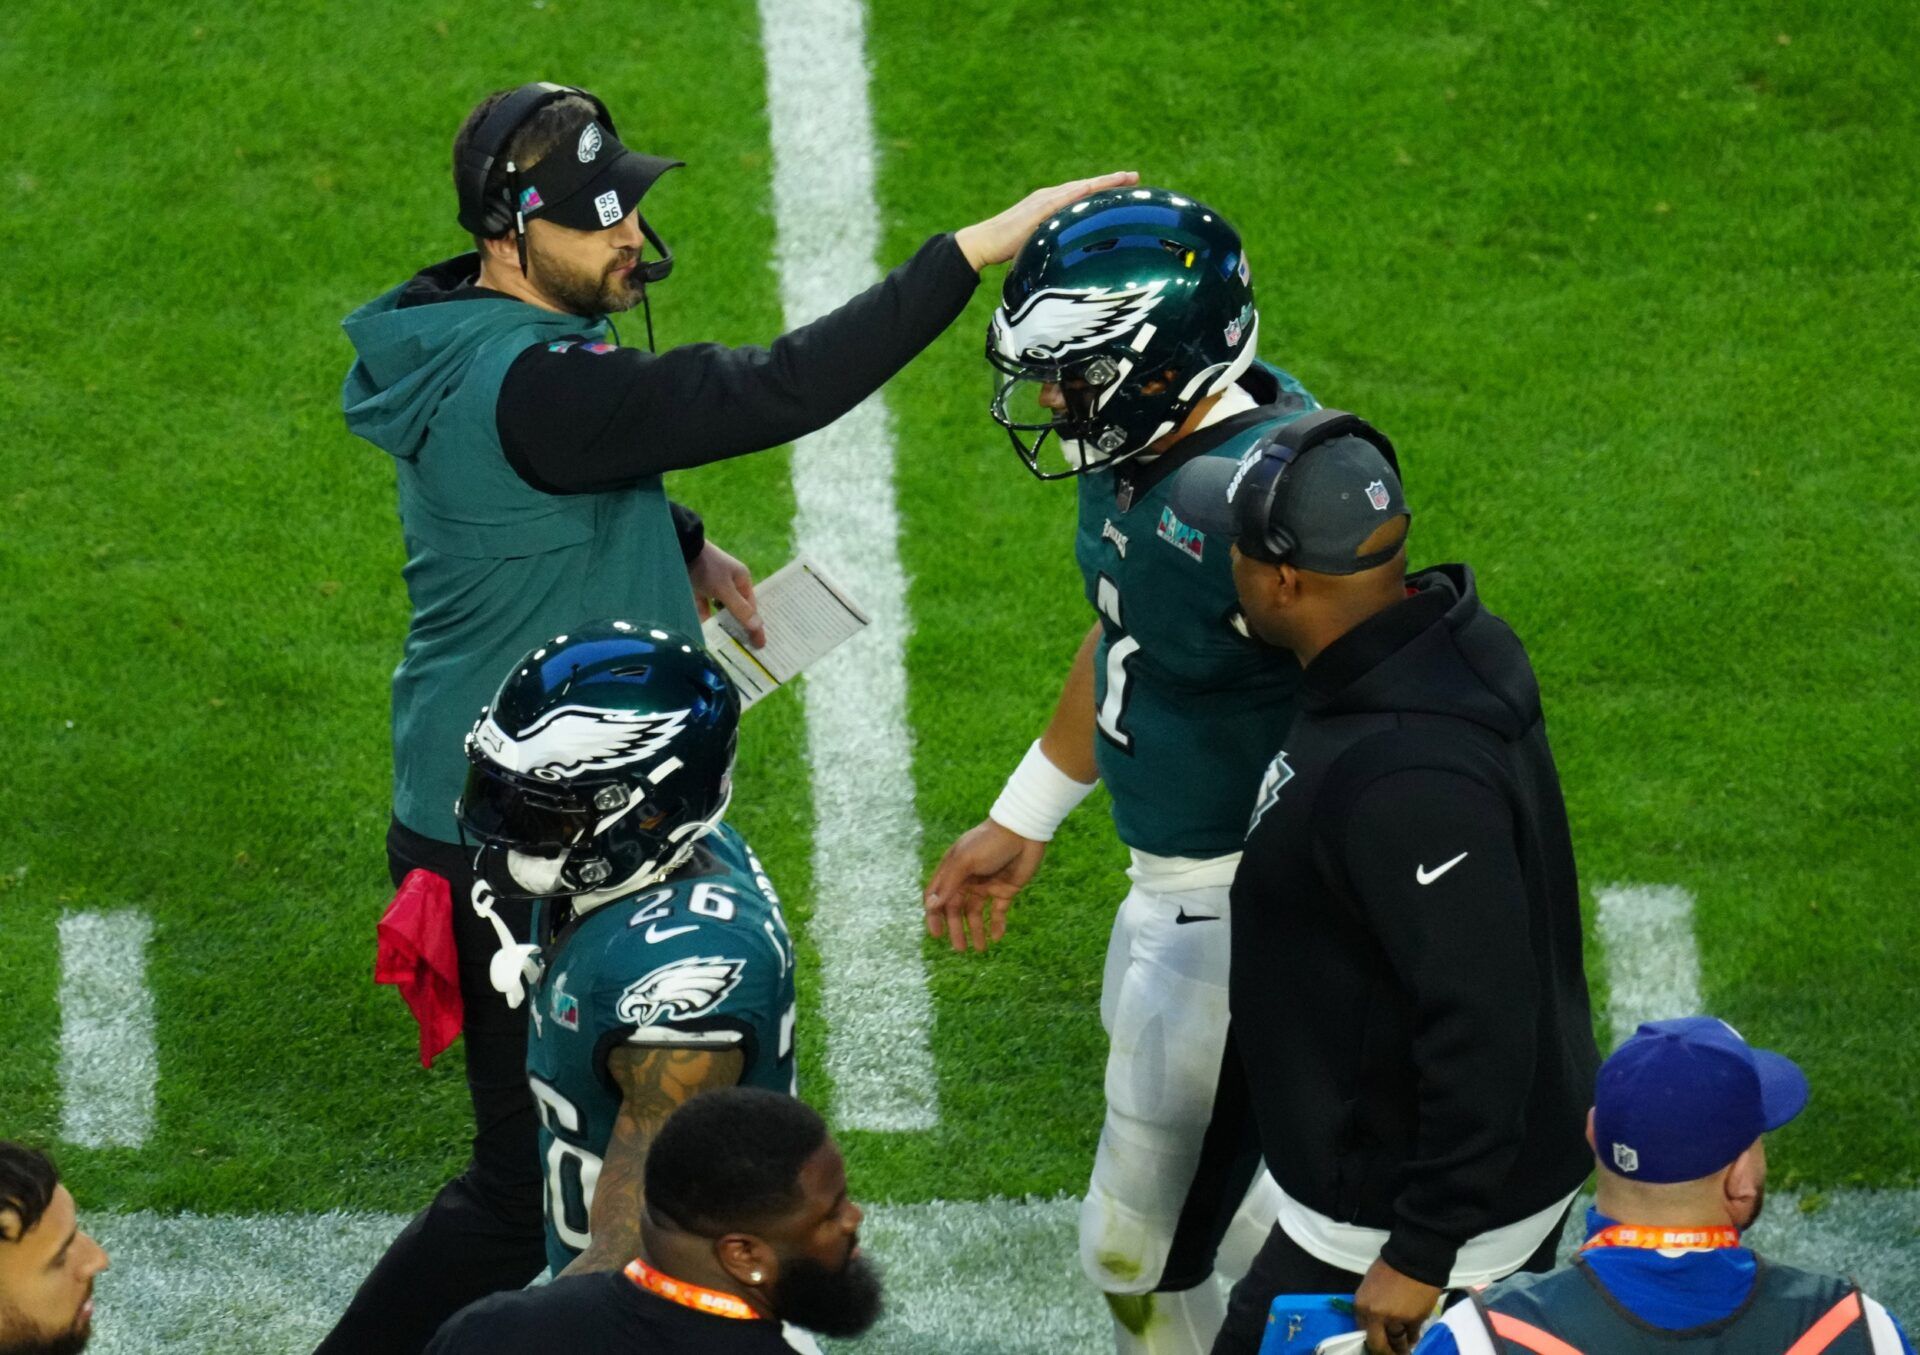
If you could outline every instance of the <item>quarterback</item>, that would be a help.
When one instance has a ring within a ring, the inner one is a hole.
[[[502,925],[492,978],[511,1006],[526,1001],[532,1023],[527,1063],[529,1085],[539,1109],[547,1254],[552,1273],[616,1270],[638,1254],[641,1182],[649,1143],[671,1112],[699,1091],[742,1084],[791,1094],[795,1085],[793,948],[777,897],[752,849],[722,819],[728,803],[740,703],[728,679],[694,639],[665,630],[616,621],[581,627],[534,650],[514,668],[466,741],[470,771],[457,810],[460,826],[477,847],[483,917],[495,898],[533,898],[537,946],[517,943]]]
[[[988,334],[987,357],[1001,375],[991,409],[1028,468],[1043,479],[1077,478],[1076,554],[1095,621],[1079,647],[1052,719],[983,821],[953,844],[933,874],[924,900],[929,933],[981,948],[1001,935],[1010,898],[1032,877],[1057,826],[1099,779],[1109,787],[1117,833],[1131,851],[1130,883],[1112,930],[1100,1007],[1110,1044],[1105,1083],[1107,1112],[1079,1226],[1083,1269],[1108,1297],[1120,1352],[1205,1352],[1225,1313],[1215,1267],[1232,1279],[1270,1227],[1278,1201],[1252,1143],[1242,1095],[1215,1097],[1226,1055],[1229,889],[1261,775],[1291,720],[1298,677],[1248,634],[1235,597],[1228,546],[1183,523],[1168,502],[1168,476],[1195,457],[1239,458],[1266,431],[1319,407],[1293,376],[1255,359],[1259,325],[1249,265],[1236,230],[1206,205],[1161,189],[1102,191],[1058,213],[1030,238],[1012,264]]]

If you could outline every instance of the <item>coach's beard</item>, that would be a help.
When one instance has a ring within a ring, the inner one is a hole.
[[[533,284],[568,313],[583,317],[626,312],[641,301],[641,289],[632,282],[640,263],[639,255],[620,260],[606,270],[595,272],[565,268],[535,248],[531,248],[529,258],[529,270]],[[635,271],[622,275],[619,270],[631,265]]]

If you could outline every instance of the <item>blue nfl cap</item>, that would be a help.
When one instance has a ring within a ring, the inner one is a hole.
[[[1605,1061],[1597,1077],[1594,1112],[1595,1146],[1602,1166],[1627,1179],[1663,1184],[1697,1180],[1726,1168],[1761,1135],[1787,1123],[1803,1109],[1810,1095],[1807,1080],[1798,1066],[1780,1053],[1752,1048],[1732,1027],[1714,1017],[1699,1016],[1645,1023]]]

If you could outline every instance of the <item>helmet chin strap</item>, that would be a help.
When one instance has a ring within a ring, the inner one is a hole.
[[[499,946],[489,963],[489,980],[494,989],[501,993],[510,1009],[516,1009],[526,998],[526,984],[538,981],[543,969],[538,957],[540,947],[516,941],[508,927],[495,911],[493,891],[482,878],[475,878],[471,895],[471,904],[475,913],[492,924]]]

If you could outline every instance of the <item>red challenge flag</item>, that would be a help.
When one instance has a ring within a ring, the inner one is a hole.
[[[375,982],[396,986],[420,1028],[420,1060],[425,1068],[454,1041],[463,1028],[463,1009],[454,936],[450,887],[445,877],[417,868],[406,876],[378,925]]]

